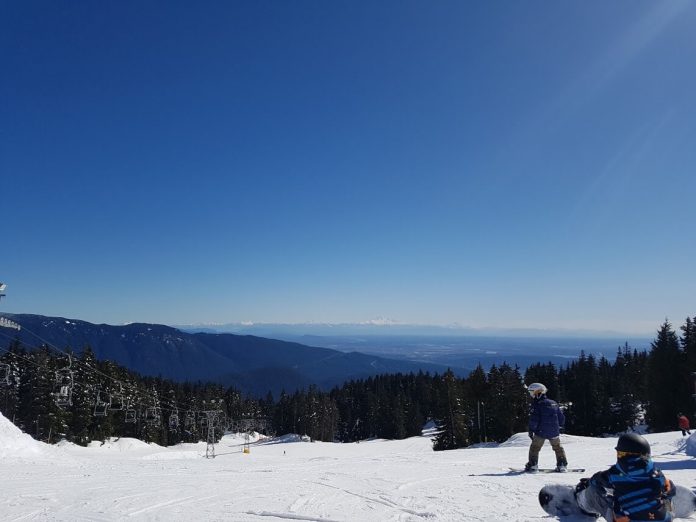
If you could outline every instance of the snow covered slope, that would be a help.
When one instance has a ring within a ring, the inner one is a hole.
[[[37,441],[30,436],[24,433],[0,413],[0,466],[7,465],[12,461],[36,461],[40,462],[48,460],[62,459],[64,457],[60,449]]]
[[[525,464],[529,441],[525,433],[516,435],[504,444],[433,453],[428,436],[398,441],[373,440],[350,444],[310,443],[298,437],[254,441],[249,454],[242,453],[243,438],[228,434],[216,447],[216,459],[205,459],[205,443],[164,448],[127,439],[114,440],[84,448],[64,443],[59,449],[33,441],[0,416],[0,511],[2,520],[53,520],[264,521],[285,520],[365,522],[372,521],[551,521],[537,504],[537,493],[544,483],[576,484],[579,474],[510,475],[507,467]],[[680,485],[696,486],[696,460],[685,453],[686,441],[678,431],[647,436],[657,461],[668,476]],[[613,463],[615,440],[562,436],[571,466],[586,467],[588,475]],[[541,452],[541,465],[553,465],[553,451],[546,445]]]

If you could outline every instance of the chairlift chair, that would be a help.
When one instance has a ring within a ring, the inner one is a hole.
[[[109,409],[112,411],[119,411],[124,410],[125,406],[124,402],[123,390],[123,386],[119,382],[119,392],[112,394]]]
[[[110,408],[111,400],[110,396],[105,392],[101,390],[98,390],[96,396],[95,401],[94,416],[106,416]]]
[[[194,411],[188,410],[186,413],[184,420],[184,426],[186,429],[190,429],[194,427],[195,423],[195,417],[196,415]]]
[[[72,398],[74,382],[73,381],[73,372],[68,368],[55,371],[55,379],[53,396],[57,406],[61,408],[66,408],[72,405]]]
[[[10,365],[5,363],[0,363],[0,385],[6,386],[10,386],[11,369]]]
[[[169,419],[169,428],[171,431],[175,431],[179,426],[179,418],[177,410],[175,410],[170,414]]]
[[[125,410],[125,422],[128,423],[135,423],[137,420],[137,413],[135,409],[129,407]]]
[[[147,425],[153,426],[160,425],[161,421],[161,416],[160,411],[158,407],[148,407],[145,411],[145,421]]]
[[[17,323],[6,318],[0,316],[0,327],[15,329],[19,331],[20,329],[21,331],[21,326]]]

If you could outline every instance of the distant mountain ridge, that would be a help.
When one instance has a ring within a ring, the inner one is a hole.
[[[356,323],[256,323],[252,322],[175,325],[180,330],[191,332],[224,333],[245,334],[283,338],[305,336],[387,335],[420,335],[484,337],[490,336],[505,337],[580,337],[584,338],[631,337],[646,337],[652,335],[652,332],[633,334],[609,330],[593,330],[550,328],[476,328],[464,326],[460,324],[438,325],[403,323],[389,319],[379,318],[373,320]]]
[[[325,389],[348,381],[382,373],[413,372],[420,370],[443,373],[447,368],[441,365],[395,360],[354,352],[350,353],[261,337],[226,333],[189,333],[170,326],[140,323],[117,326],[91,323],[79,320],[28,314],[2,314],[20,325],[22,329],[18,332],[12,331],[26,346],[33,347],[46,343],[63,350],[69,347],[79,353],[87,346],[91,347],[98,359],[111,360],[143,375],[160,376],[179,381],[209,381],[235,386],[244,392],[261,395],[270,391],[277,395],[282,389],[290,393],[313,384]]]

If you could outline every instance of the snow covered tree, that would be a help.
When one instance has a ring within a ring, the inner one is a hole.
[[[4,381],[0,382],[0,411],[7,419],[14,420],[19,410],[19,388],[21,376],[26,365],[26,351],[18,340],[12,341],[7,351],[0,356],[0,361],[6,373],[2,375]]]

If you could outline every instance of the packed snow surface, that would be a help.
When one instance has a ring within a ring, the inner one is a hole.
[[[84,448],[66,442],[52,447],[32,440],[0,415],[0,516],[1,520],[102,521],[274,521],[278,520],[370,522],[374,521],[552,521],[537,504],[538,491],[546,483],[572,484],[613,463],[616,438],[590,438],[562,435],[571,467],[586,467],[585,474],[511,474],[508,467],[522,467],[526,460],[529,440],[525,434],[517,434],[503,444],[488,444],[453,451],[433,452],[430,435],[398,441],[374,440],[348,444],[308,442],[297,436],[254,440],[249,453],[243,453],[243,436],[227,435],[215,446],[216,458],[205,459],[205,443],[187,444],[166,448],[130,439],[113,439]],[[679,432],[645,435],[652,445],[654,458],[669,478],[686,487],[696,486],[696,459],[686,453],[687,441]],[[541,467],[554,466],[553,454],[548,444],[541,450]]]

